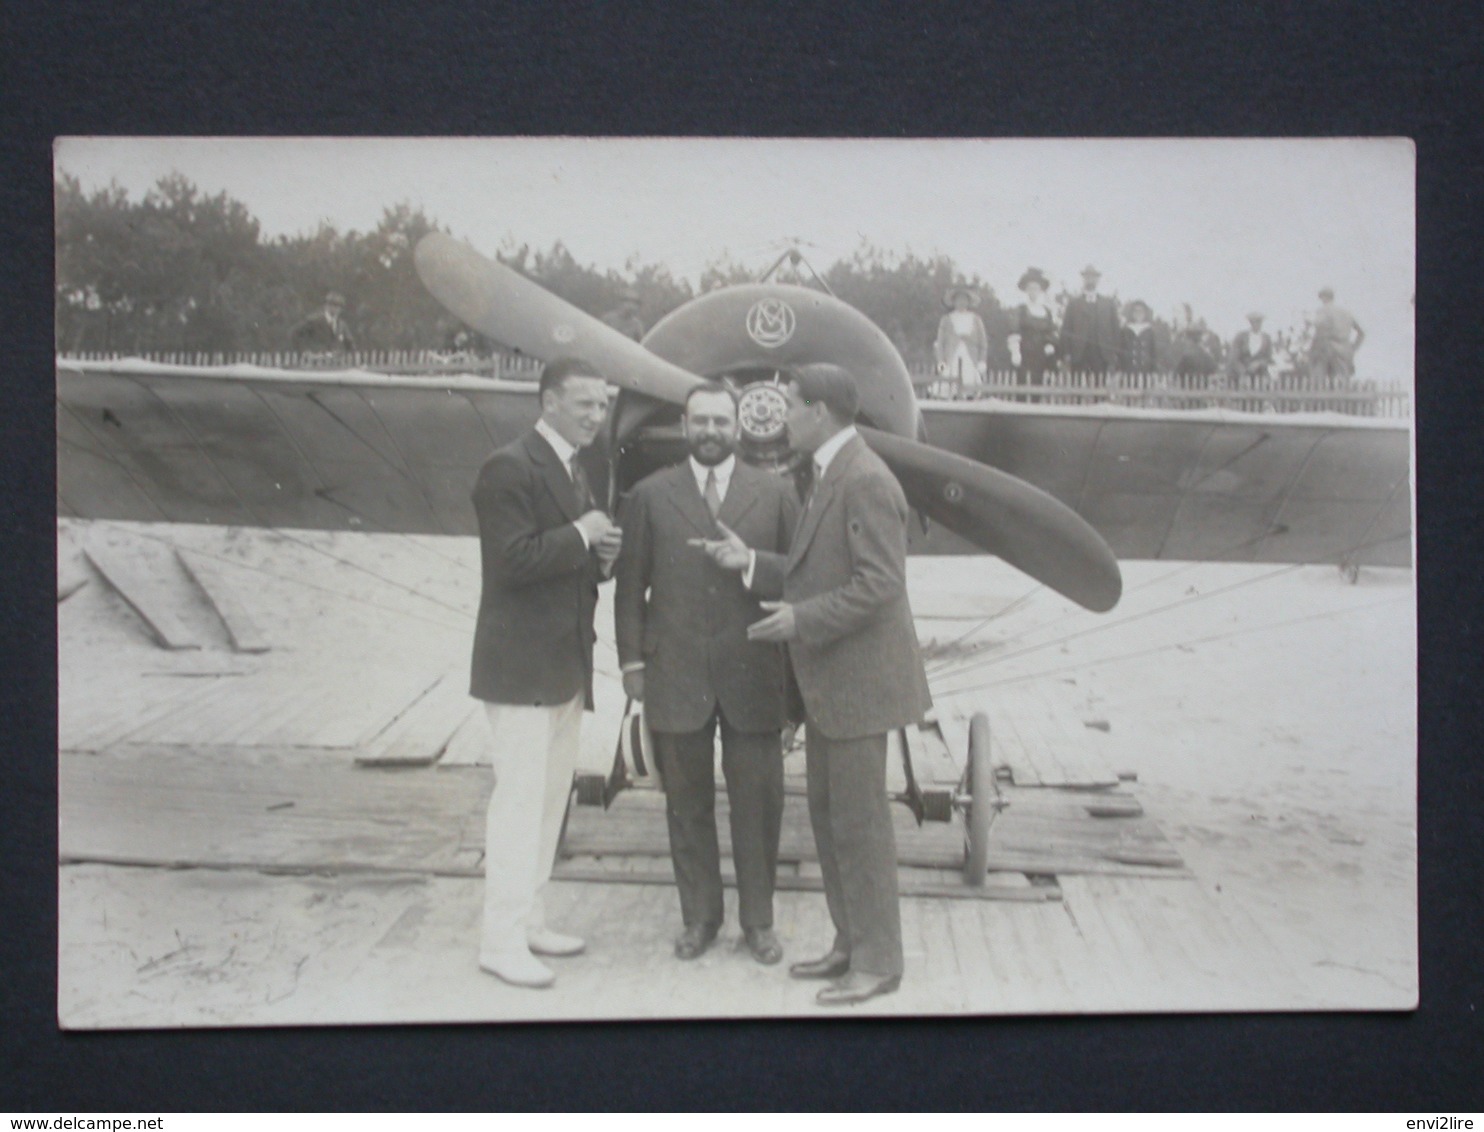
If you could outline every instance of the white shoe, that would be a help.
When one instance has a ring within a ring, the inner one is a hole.
[[[567,957],[581,954],[585,949],[586,945],[584,940],[578,937],[562,933],[544,927],[528,931],[527,937],[530,950],[539,955],[555,957]]]
[[[555,973],[528,951],[513,951],[490,956],[481,956],[480,963],[481,969],[514,986],[539,989],[551,986],[555,981]]]

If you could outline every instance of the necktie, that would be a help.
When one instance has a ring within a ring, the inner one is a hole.
[[[812,459],[806,466],[809,472],[807,480],[801,515],[801,519],[810,509],[823,473],[819,466]]]
[[[794,469],[794,477],[796,492],[801,504],[806,507],[811,495],[814,481],[814,462],[810,459],[800,462]]]
[[[575,452],[568,463],[578,502],[580,512],[585,513],[593,509],[595,505],[585,472],[580,463]]]
[[[711,467],[708,471],[704,492],[704,500],[713,519],[717,518],[722,505],[722,500],[719,492],[715,469]]]

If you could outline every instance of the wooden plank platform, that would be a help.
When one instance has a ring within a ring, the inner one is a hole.
[[[76,549],[77,568],[95,580],[58,607],[61,746],[60,770],[58,1004],[65,1026],[110,1027],[702,1016],[817,1016],[812,987],[754,963],[738,945],[735,891],[727,891],[724,939],[694,965],[672,961],[679,907],[666,854],[569,858],[547,897],[553,922],[590,940],[586,957],[562,963],[557,987],[538,996],[501,986],[477,970],[483,822],[491,772],[460,764],[484,762],[489,738],[477,705],[433,766],[370,770],[351,759],[466,655],[479,575],[474,541],[116,524],[90,531],[122,549],[133,538],[199,550],[240,581],[274,650],[252,655],[233,652],[220,620],[187,580],[185,611],[211,640],[204,650],[166,651]],[[1238,637],[1179,662],[1104,662],[1166,641],[1135,626],[1077,639],[1066,656],[1034,655],[993,671],[1005,684],[961,697],[968,711],[998,701],[1032,736],[1053,727],[1034,720],[1036,673],[1077,665],[1077,680],[1042,696],[1067,705],[1062,740],[1140,772],[1139,798],[1176,840],[1191,868],[1131,865],[1104,855],[1130,849],[1148,859],[1163,843],[1128,835],[1124,817],[1093,818],[1089,806],[1134,809],[1121,788],[1000,785],[1011,806],[994,823],[1005,849],[990,864],[1055,877],[1062,900],[1025,899],[1025,883],[998,876],[1003,900],[962,899],[955,868],[904,866],[902,914],[907,973],[901,991],[854,1013],[929,1014],[1409,1008],[1415,997],[1415,830],[1409,717],[1375,700],[1373,687],[1408,688],[1415,674],[1408,649],[1365,650],[1413,622],[1379,600],[1412,592],[1386,576],[1344,586],[1327,568],[1237,591],[1250,607],[1211,602],[1182,606],[1182,630],[1193,638],[1329,610],[1347,616]],[[774,916],[790,961],[813,953],[831,937],[815,861],[784,862]],[[1131,564],[1130,591],[1151,601],[1180,599],[1193,574],[1166,563]],[[1332,655],[1300,693],[1272,672],[1273,649],[1310,659]],[[597,616],[600,695],[617,695],[609,595]],[[930,567],[994,574],[995,561],[910,559],[915,598]],[[607,771],[622,695],[609,723],[588,715],[583,732]],[[946,746],[956,763],[967,749],[966,721],[939,705]],[[1200,567],[1205,587],[1259,576],[1259,567]],[[1036,764],[1038,783],[1077,769],[1060,748]],[[1045,595],[1018,621],[1033,629],[1066,612]],[[788,754],[790,803],[798,804],[803,750]],[[1015,637],[1007,620],[995,623],[996,642]],[[961,821],[928,831],[963,838]]]
[[[269,651],[270,645],[238,590],[225,576],[215,563],[201,556],[177,547],[175,553],[182,566],[200,588],[221,619],[236,651],[247,653],[259,653]]]

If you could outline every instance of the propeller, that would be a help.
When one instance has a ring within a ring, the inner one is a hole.
[[[895,472],[911,504],[925,515],[1077,603],[1098,613],[1112,608],[1120,598],[1122,583],[1117,561],[1100,535],[1070,508],[1042,490],[1002,471],[907,437],[860,426],[861,436]],[[510,347],[544,360],[573,355],[589,360],[616,386],[663,401],[679,404],[701,377],[670,363],[509,268],[440,232],[423,237],[414,251],[417,272],[434,297],[469,326]]]
[[[682,402],[688,390],[703,379],[657,357],[638,343],[558,297],[504,264],[488,259],[468,245],[442,233],[431,233],[418,242],[413,255],[418,274],[433,297],[474,329],[503,344],[545,361],[568,356],[580,357],[596,366],[612,384],[673,403]]]
[[[1072,509],[1044,491],[1012,475],[960,455],[897,435],[859,426],[858,431],[876,453],[892,468],[914,509],[1066,597],[1097,613],[1112,609],[1121,597],[1122,579],[1115,556],[1100,535]]]

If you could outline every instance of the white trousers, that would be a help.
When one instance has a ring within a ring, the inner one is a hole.
[[[484,704],[493,738],[492,756],[495,784],[487,812],[485,868],[486,880],[481,945],[482,957],[525,951],[528,931],[545,927],[540,892],[551,875],[563,821],[569,803],[578,756],[584,696],[581,692],[570,702],[553,708],[489,703]]]

